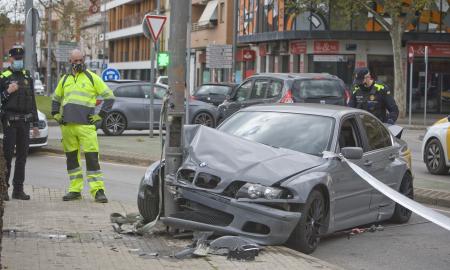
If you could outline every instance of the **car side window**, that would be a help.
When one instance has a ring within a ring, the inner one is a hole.
[[[269,85],[267,92],[267,98],[272,98],[279,97],[281,93],[283,84],[279,81],[271,81],[271,82]]]
[[[157,99],[163,99],[164,96],[166,92],[166,89],[162,87],[156,86],[154,88],[154,98]],[[151,86],[149,85],[144,85],[141,87],[143,87],[145,98],[150,98],[151,88]]]
[[[248,99],[250,95],[252,83],[251,79],[240,86],[236,91],[234,98],[235,101],[244,101]]]
[[[344,148],[345,147],[362,147],[361,141],[357,127],[356,120],[356,119],[352,117],[353,118],[345,119],[343,122],[340,129],[338,142],[339,144],[340,149]]]
[[[265,98],[266,92],[269,84],[269,80],[267,79],[259,79],[255,80],[251,94],[250,99],[261,99]]]
[[[368,141],[368,150],[370,151],[387,147],[391,146],[392,144],[390,135],[387,129],[377,120],[373,117],[365,114],[361,114],[360,117],[362,121],[367,137]]]
[[[141,87],[138,85],[135,85],[131,86],[122,86],[118,88],[114,91],[114,95],[117,97],[134,98],[144,98],[144,94],[142,91]]]

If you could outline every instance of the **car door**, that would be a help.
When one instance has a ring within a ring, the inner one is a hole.
[[[332,168],[330,172],[333,180],[333,187],[335,198],[335,207],[334,212],[335,228],[339,230],[363,224],[364,220],[368,219],[372,187],[360,177],[349,167],[347,163],[336,160],[333,164]],[[340,149],[347,147],[360,147],[364,149],[363,138],[359,128],[358,122],[354,114],[342,119],[339,128],[338,142],[336,152],[340,154]],[[361,167],[363,160],[350,160]]]
[[[153,112],[154,128],[158,128],[159,126],[160,114],[162,104],[162,100],[166,90],[165,88],[155,85],[154,88],[154,93]],[[144,119],[145,119],[146,127],[147,129],[149,127],[150,111],[150,101],[151,85],[149,84],[144,84],[146,85],[142,85],[142,86],[144,93],[145,100],[144,107],[145,114]]]
[[[114,108],[121,112],[125,115],[127,122],[127,128],[140,128],[143,124],[145,120],[144,117],[144,102],[145,100],[143,92],[139,84],[134,84],[132,85],[126,85],[118,87],[114,92],[116,99],[114,104]]]
[[[394,189],[397,189],[399,180],[402,176],[400,175],[402,171],[397,168],[402,165],[396,159],[399,155],[399,149],[393,146],[393,140],[390,133],[384,125],[377,119],[375,117],[368,114],[360,114],[359,116],[363,131],[364,137],[367,143],[367,150],[363,156],[364,163],[362,168],[364,169],[380,181]],[[394,206],[394,202],[375,189],[372,190],[370,208],[381,212],[383,207]]]
[[[253,81],[254,80],[250,79],[241,84],[236,90],[231,98],[227,101],[222,104],[219,109],[219,113],[220,113],[222,118],[225,119],[227,118],[235,112],[244,107],[245,107],[245,103],[250,97],[250,96],[252,89],[252,85]]]
[[[266,92],[266,97],[264,102],[267,103],[276,103],[281,98],[283,86],[283,81],[281,80],[277,80],[271,79]]]
[[[267,89],[268,89],[270,83],[270,79],[266,78],[255,78],[252,86],[252,90],[249,99],[246,100],[241,103],[241,108],[243,108],[258,104],[265,103]]]

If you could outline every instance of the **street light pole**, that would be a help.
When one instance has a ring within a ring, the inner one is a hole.
[[[26,24],[25,28],[27,29],[25,32],[24,42],[25,52],[25,69],[29,70],[33,79],[34,79],[33,66],[33,60],[32,62],[33,57],[34,47],[32,33],[33,16],[32,15],[33,1],[31,0],[26,0],[25,3],[25,24]],[[30,16],[31,14],[31,18],[29,18]]]
[[[233,7],[233,39],[232,52],[233,50],[232,57],[232,75],[231,73],[232,81],[235,82],[236,82],[236,59],[237,43],[237,39],[238,15],[238,11],[239,13],[238,4],[238,0],[234,0]]]
[[[106,34],[107,22],[106,15],[107,17],[106,4],[107,0],[103,0],[104,7],[103,14],[103,46],[102,63],[102,69],[105,69],[105,64],[106,46]]]
[[[48,24],[47,29],[48,33],[47,44],[47,69],[46,67],[47,73],[47,95],[51,94],[52,75],[51,77],[51,52],[52,32],[51,28],[52,18],[52,0],[50,0],[49,5],[48,12]]]

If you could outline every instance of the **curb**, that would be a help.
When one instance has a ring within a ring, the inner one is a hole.
[[[450,192],[447,192],[435,190],[420,188],[414,188],[414,197],[415,201],[422,203],[433,205],[450,208]]]

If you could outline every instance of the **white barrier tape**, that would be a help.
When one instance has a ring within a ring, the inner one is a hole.
[[[360,177],[377,190],[397,203],[430,221],[450,231],[450,218],[431,209],[413,200],[394,190],[380,181],[375,178],[357,165],[348,160],[341,155],[336,154],[331,152],[324,152],[323,158],[332,158],[337,157],[348,164],[352,170],[360,176]]]

